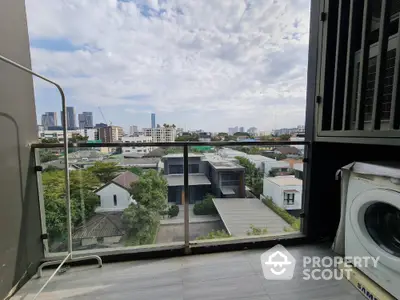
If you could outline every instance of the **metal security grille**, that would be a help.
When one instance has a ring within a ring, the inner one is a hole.
[[[400,25],[399,20],[400,0],[331,0],[326,2],[327,18],[321,18],[324,35],[323,61],[320,77],[323,85],[318,103],[319,119],[319,136],[392,137],[400,136],[400,78],[399,74],[400,64]]]

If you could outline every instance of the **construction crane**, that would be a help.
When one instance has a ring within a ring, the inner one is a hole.
[[[110,120],[108,123],[102,111],[101,107],[98,107],[98,108],[105,123],[106,125],[107,123],[110,127],[112,124],[112,123]]]

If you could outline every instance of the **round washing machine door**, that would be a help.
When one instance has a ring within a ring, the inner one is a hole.
[[[361,193],[354,199],[350,209],[350,223],[357,237],[366,250],[374,257],[380,256],[379,262],[394,270],[400,271],[400,193],[389,189],[375,189]]]

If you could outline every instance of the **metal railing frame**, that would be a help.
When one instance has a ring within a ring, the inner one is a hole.
[[[111,148],[118,147],[130,147],[134,146],[141,147],[147,147],[154,146],[167,148],[170,147],[182,148],[183,152],[182,154],[184,162],[184,245],[183,243],[185,255],[191,253],[190,237],[189,232],[189,201],[190,197],[189,192],[189,174],[188,170],[189,152],[191,146],[206,146],[221,147],[244,146],[287,146],[302,145],[307,146],[311,143],[307,141],[255,141],[253,142],[185,142],[147,143],[137,143],[133,142],[115,143],[71,143],[68,147],[81,149],[92,148],[107,147]],[[53,143],[49,144],[45,143],[37,143],[30,146],[34,149],[55,149],[63,147],[63,145],[59,143]]]
[[[64,159],[65,175],[65,188],[67,212],[68,243],[68,255],[62,260],[53,261],[44,263],[39,266],[37,274],[40,278],[42,275],[42,271],[43,267],[48,266],[55,265],[59,265],[57,268],[35,296],[34,298],[35,300],[65,262],[68,262],[80,260],[96,259],[100,268],[102,265],[102,261],[100,257],[96,255],[91,255],[83,257],[74,258],[72,252],[73,252],[72,245],[72,236],[71,211],[69,179],[69,168],[68,155],[65,155]],[[24,72],[32,75],[55,86],[59,92],[61,96],[61,100],[63,116],[62,122],[64,135],[63,139],[64,143],[63,144],[64,152],[68,154],[68,146],[67,121],[66,101],[65,94],[61,86],[57,83],[35,72],[4,56],[0,55],[0,61],[12,66]]]

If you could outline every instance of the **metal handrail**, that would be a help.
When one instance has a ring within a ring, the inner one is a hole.
[[[236,142],[232,141],[220,142],[196,142],[164,142],[160,143],[158,142],[144,143],[126,142],[120,143],[116,142],[110,143],[70,143],[68,146],[78,148],[85,148],[108,147],[135,147],[133,146],[142,147],[169,147],[202,146],[212,146],[216,147],[233,146],[271,146],[280,145],[284,146],[303,145],[308,145],[311,143],[308,141],[266,141],[244,142]],[[63,143],[34,143],[30,145],[34,150],[35,148],[42,149],[59,148],[63,147]]]

